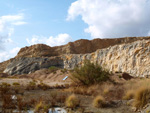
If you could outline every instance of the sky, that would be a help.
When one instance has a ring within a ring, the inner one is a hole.
[[[145,36],[150,36],[150,0],[0,0],[0,62],[7,60],[15,56],[22,47],[29,46],[35,44],[41,43],[46,44],[52,47],[66,44],[71,41],[71,42],[80,39],[88,39],[90,40],[96,38],[117,38],[122,37]]]

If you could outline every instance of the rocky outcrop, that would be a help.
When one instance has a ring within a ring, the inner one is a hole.
[[[32,58],[29,58],[25,57],[27,58],[22,58],[14,59],[7,67],[4,71],[4,73],[7,73],[11,75],[18,74],[18,75],[21,74],[28,74],[36,71],[37,70],[45,68],[50,68],[48,67],[54,66],[62,68],[64,67],[63,60],[58,57],[44,58],[34,58],[36,57]]]
[[[62,56],[64,60],[64,68],[71,69],[72,69],[77,65],[82,65],[85,59],[87,59],[91,61],[92,62],[98,63],[98,64],[112,72],[126,72],[132,75],[133,76],[145,76],[150,75],[150,40],[142,40],[131,43],[118,45],[117,45],[103,49],[100,49],[95,52],[87,54],[74,54],[66,55]]]
[[[150,37],[128,37],[126,38],[107,39],[100,39],[88,40],[84,39],[78,40],[74,42],[70,42],[67,44],[62,46],[50,47],[46,45],[42,44],[38,44],[23,48],[20,50],[15,58],[26,57],[44,57],[59,56],[63,54],[83,54],[95,52],[97,49],[101,49],[116,45],[126,43],[126,44],[129,43],[139,40],[145,39],[150,39]]]
[[[82,65],[85,59],[87,59],[98,64],[112,72],[126,72],[133,76],[145,76],[150,75],[150,37],[140,37],[136,38],[131,37],[131,38],[108,39],[97,39],[89,41],[90,40],[80,40],[73,42],[68,43],[67,45],[55,47],[51,47],[41,44],[34,45],[29,47],[22,48],[16,57],[10,61],[9,62],[7,65],[4,71],[5,72],[12,75],[15,74],[27,74],[33,72],[42,68],[47,68],[51,66],[55,66],[64,68],[68,69],[72,69],[76,66],[78,65]]]

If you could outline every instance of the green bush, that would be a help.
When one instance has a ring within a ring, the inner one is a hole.
[[[90,61],[86,60],[85,59],[84,65],[81,67],[76,67],[73,72],[72,75],[72,80],[76,82],[77,83],[81,83],[83,85],[90,85],[100,83],[103,81],[105,81],[109,79],[109,72],[103,69],[102,68],[102,67],[97,64],[91,63]]]
[[[13,85],[15,86],[19,86],[21,84],[17,82],[14,82]]]
[[[52,67],[49,67],[49,72],[54,73],[54,75],[59,68],[54,66],[50,66]]]

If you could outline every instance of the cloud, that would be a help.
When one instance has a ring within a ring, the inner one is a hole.
[[[5,44],[8,44],[8,41],[10,44],[10,39],[12,43],[11,37],[14,32],[14,27],[20,25],[26,24],[28,23],[23,21],[24,19],[24,14],[20,13],[22,14],[12,15],[8,15],[0,16],[0,50],[4,49]]]
[[[60,34],[54,37],[55,36],[50,36],[49,38],[41,36],[37,36],[37,35],[32,36],[32,39],[31,40],[27,38],[26,41],[27,39],[28,44],[33,45],[33,44],[37,44],[41,43],[46,44],[52,47],[55,46],[63,45],[68,43],[68,42],[72,41],[72,39],[70,35],[65,33],[64,34]]]
[[[74,2],[73,2],[68,10],[68,13],[67,20],[74,20],[77,16],[81,16],[83,21],[88,24],[89,27],[84,30],[86,32],[91,34],[91,37],[96,38],[110,38],[115,37],[134,36],[147,36],[150,30],[150,0],[78,0]]]
[[[0,62],[5,61],[16,56],[20,49],[21,48],[17,47],[15,48],[11,49],[13,50],[8,51],[4,51],[0,53]]]
[[[14,25],[23,25],[28,23],[26,22],[21,21],[12,23]]]

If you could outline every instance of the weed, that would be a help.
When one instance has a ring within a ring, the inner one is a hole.
[[[135,98],[133,99],[135,99],[133,103],[133,106],[139,109],[143,107],[149,102],[150,98],[150,88],[146,87],[142,87],[138,89],[135,91]]]
[[[78,105],[79,107],[79,102],[80,104],[78,97],[75,95],[73,94],[69,96],[66,100],[65,104],[68,108],[72,108],[72,109],[77,107]]]
[[[104,107],[105,103],[105,99],[101,96],[97,96],[93,101],[93,106],[97,108],[99,108]]]

